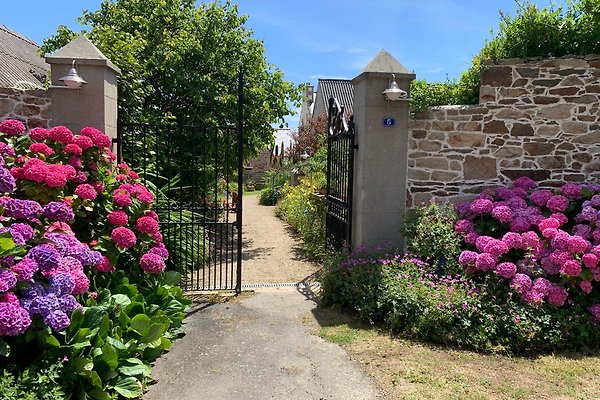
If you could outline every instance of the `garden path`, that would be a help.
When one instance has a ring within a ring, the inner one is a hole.
[[[256,289],[256,295],[245,294],[234,300],[219,304],[199,304],[191,311],[184,326],[187,335],[174,343],[172,350],[156,361],[153,375],[158,381],[144,396],[144,400],[265,399],[344,399],[369,400],[379,398],[379,394],[372,381],[347,355],[343,349],[310,333],[320,326],[314,312],[316,305],[311,284],[298,287],[292,286],[263,287]],[[245,271],[244,283],[297,282],[308,279],[318,270],[318,266],[301,259],[298,242],[275,216],[273,207],[259,207],[256,196],[246,196],[244,200],[245,257],[244,264]]]

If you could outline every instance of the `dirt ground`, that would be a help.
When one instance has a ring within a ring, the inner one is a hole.
[[[286,283],[293,283],[313,281],[320,268],[318,264],[307,260],[303,255],[300,241],[294,234],[291,229],[275,216],[275,207],[258,205],[258,195],[243,196],[243,261],[242,284],[247,287],[259,284]]]

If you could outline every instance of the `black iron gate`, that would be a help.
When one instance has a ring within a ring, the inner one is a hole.
[[[156,211],[159,217],[164,242],[170,252],[169,267],[182,273],[182,287],[186,290],[210,291],[217,290],[232,290],[241,291],[242,251],[242,240],[243,108],[242,79],[240,75],[237,126],[198,126],[131,124],[119,124],[119,158],[141,173],[143,180],[156,195]]]
[[[329,244],[336,248],[340,248],[351,243],[353,176],[354,161],[355,139],[354,125],[352,115],[347,122],[344,113],[344,106],[340,106],[338,100],[333,97],[329,99],[327,144],[328,148],[327,165],[326,225],[326,236]]]

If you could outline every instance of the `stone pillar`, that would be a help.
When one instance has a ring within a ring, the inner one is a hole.
[[[52,126],[65,125],[76,134],[84,127],[89,126],[99,129],[111,137],[116,138],[117,134],[117,75],[121,71],[84,36],[79,36],[53,54],[46,56],[46,61],[51,65]],[[80,89],[67,89],[59,79],[67,74],[71,67],[74,60],[78,73],[87,83],[82,85]]]
[[[382,49],[377,55],[352,82],[354,86],[354,115],[357,150],[355,154],[352,230],[352,246],[356,247],[361,245],[372,246],[388,243],[399,248],[403,248],[404,242],[401,234],[406,208],[406,194],[409,104],[407,100],[387,101],[382,92],[390,86],[392,73],[401,89],[409,93],[410,85],[416,74],[408,70],[386,51]]]

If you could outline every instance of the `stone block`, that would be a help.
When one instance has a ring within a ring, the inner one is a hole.
[[[484,104],[490,102],[494,102],[496,99],[496,92],[494,87],[490,86],[481,86],[480,89],[479,102],[480,104]]]
[[[457,124],[456,129],[457,131],[466,132],[479,132],[482,130],[482,126],[481,122],[476,122],[472,121],[470,122],[461,122]]]
[[[562,86],[583,86],[584,82],[577,76],[568,76],[562,80],[561,85]]]
[[[10,113],[11,113],[14,108],[15,102],[12,100],[8,98],[0,98],[0,116],[6,115]]]
[[[431,180],[439,182],[452,182],[457,180],[461,177],[460,176],[457,172],[441,171],[433,171],[431,174]]]
[[[544,156],[537,159],[538,164],[541,168],[550,170],[553,169],[562,169],[566,168],[566,161],[564,157],[560,156]]]
[[[558,135],[561,131],[560,127],[557,125],[542,125],[537,128],[537,134],[541,136],[548,137],[553,137]]]
[[[415,139],[423,139],[426,137],[427,133],[427,131],[423,130],[416,130],[414,129],[410,131],[410,136]]]
[[[513,181],[520,177],[525,176],[530,178],[537,182],[543,181],[549,179],[551,174],[550,171],[545,170],[511,169],[503,169],[500,173]]]
[[[580,134],[588,132],[589,128],[589,124],[582,122],[576,122],[571,121],[567,122],[563,122],[561,125],[561,128],[563,132],[571,134]]]
[[[534,136],[534,130],[532,126],[528,124],[516,123],[514,123],[511,130],[511,136],[517,136],[515,137],[524,136]]]
[[[560,101],[560,97],[542,96],[537,96],[533,98],[533,102],[536,104],[544,105],[556,103]]]
[[[421,158],[416,160],[416,168],[424,168],[433,169],[444,170],[448,169],[448,160],[444,158],[434,157],[430,157],[426,158]]]
[[[592,161],[593,160],[593,156],[590,154],[582,152],[577,152],[572,154],[573,159],[582,163],[588,163]]]
[[[600,100],[599,99],[598,95],[594,94],[584,94],[586,95],[571,97],[564,97],[565,101],[578,104],[589,104],[596,103]]]
[[[431,174],[431,172],[413,168],[409,168],[408,171],[408,179],[411,180],[418,180],[425,181],[430,180]]]
[[[17,104],[14,109],[14,113],[21,116],[26,117],[37,115],[40,113],[40,107],[36,106],[37,105],[30,104],[20,103],[22,104]]]
[[[596,144],[600,143],[600,131],[595,131],[586,134],[582,134],[575,137],[572,140],[573,143],[586,144]]]
[[[521,77],[526,78],[537,78],[540,76],[540,72],[539,68],[532,68],[518,67],[517,66],[516,71]]]
[[[566,87],[562,88],[551,89],[548,93],[552,95],[567,96],[571,96],[579,93],[581,89],[580,87]]]
[[[525,143],[523,147],[528,154],[532,156],[536,156],[545,155],[551,154],[556,148],[553,144],[545,142],[531,142],[529,143]]]
[[[537,115],[540,118],[545,118],[553,120],[567,119],[572,115],[573,107],[571,104],[557,104],[559,105],[550,106],[542,108],[538,110]]]
[[[536,86],[548,87],[554,87],[558,85],[560,83],[564,81],[560,79],[537,79],[532,81],[532,84]]]
[[[485,133],[501,134],[508,133],[508,129],[504,121],[497,120],[493,120],[484,124],[483,131]]]
[[[498,87],[507,87],[512,85],[513,79],[513,69],[510,67],[501,66],[503,67],[493,67],[489,68],[483,73],[481,81],[481,85],[486,85]]]
[[[485,144],[486,136],[482,134],[475,133],[471,133],[451,132],[448,138],[448,144],[453,147],[461,147],[474,148],[483,147]]]
[[[454,128],[454,123],[451,121],[433,121],[431,126],[431,130],[436,131],[452,131]]]
[[[506,158],[510,159],[518,157],[521,157],[523,154],[523,150],[521,147],[511,146],[505,146],[495,151],[494,155],[499,158]]]
[[[427,140],[418,140],[416,144],[418,149],[428,152],[437,152],[441,150],[442,146],[440,142],[436,142]]]
[[[468,155],[465,158],[463,165],[464,180],[483,180],[492,179],[497,176],[497,163],[495,158],[489,157],[477,157]]]

